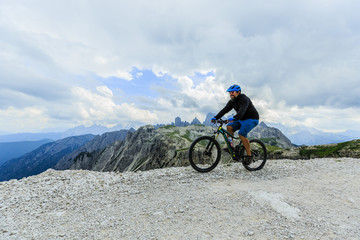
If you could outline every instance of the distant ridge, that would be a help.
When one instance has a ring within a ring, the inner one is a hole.
[[[102,150],[108,146],[118,141],[122,141],[126,138],[127,134],[136,131],[133,129],[128,130],[124,130],[109,132],[99,135],[92,135],[90,134],[70,137],[58,140],[54,142],[43,144],[38,148],[20,157],[9,160],[0,166],[0,181],[5,181],[11,179],[18,179],[38,174],[50,168],[61,170],[69,169],[76,157],[83,152]]]
[[[99,135],[108,132],[122,130],[119,125],[111,128],[108,128],[104,126],[98,125],[93,125],[88,127],[82,126],[75,127],[62,132],[35,133],[20,133],[12,134],[0,135],[0,142],[7,142],[30,141],[38,141],[44,139],[50,139],[54,141],[56,140],[63,139],[67,137],[84,135],[86,134]]]
[[[59,160],[64,155],[72,152],[86,143],[93,139],[96,136],[88,134],[86,135],[70,137],[53,142],[48,143],[41,146],[35,150],[22,156],[18,158],[12,159],[6,162],[0,166],[0,181],[6,181],[10,179],[21,179],[21,178],[41,173],[48,169],[53,167]]]
[[[313,145],[337,143],[351,140],[360,139],[360,131],[349,130],[338,133],[326,133],[312,128],[308,128],[304,126],[288,127],[278,123],[267,123],[268,126],[278,128],[293,144],[300,145]],[[94,125],[89,127],[81,126],[75,127],[63,132],[35,133],[23,133],[0,135],[0,142],[36,141],[44,139],[59,140],[71,136],[77,136],[87,134],[99,135],[108,132],[116,131],[124,129],[119,126],[109,128],[99,125]],[[194,118],[191,122],[182,121],[180,117],[175,117],[175,121],[171,123],[158,124],[154,125],[155,129],[163,126],[170,125],[181,127],[192,125],[202,124],[207,126],[211,126],[211,119],[216,113],[208,113],[202,123],[198,118]]]
[[[277,123],[268,123],[269,126],[275,127],[282,131],[291,141],[293,143],[297,145],[306,145],[310,146],[313,145],[317,145],[337,143],[359,139],[360,139],[360,131],[356,131],[350,130],[343,132],[336,133],[332,133],[324,132],[314,128],[310,128],[302,126],[287,127],[281,124]]]
[[[42,139],[44,140],[34,141],[30,141],[10,142],[0,142],[0,165],[9,160],[15,158],[19,157],[25,154],[34,150],[42,145],[53,141],[50,139]]]
[[[188,149],[193,140],[200,136],[212,134],[215,129],[212,127],[200,124],[181,127],[170,125],[157,128],[151,125],[144,126],[135,131],[125,130],[105,133],[100,136],[90,135],[75,136],[42,145],[37,149],[18,158],[10,160],[0,166],[0,181],[25,177],[38,174],[50,168],[63,170],[68,169],[83,169],[97,171],[117,171],[115,172],[146,170],[159,168],[189,165],[188,156]],[[260,139],[267,145],[269,159],[300,159],[318,157],[359,157],[359,141],[355,141],[326,146],[296,147],[285,137],[279,129],[267,126],[263,121],[256,127],[248,136]],[[226,144],[219,138],[220,144]]]
[[[134,128],[129,130],[123,130],[111,132],[108,132],[101,135],[98,135],[88,142],[79,148],[72,152],[62,157],[57,163],[54,167],[54,169],[59,170],[64,170],[69,169],[78,155],[84,152],[92,152],[102,150],[108,146],[109,145],[113,144],[118,141],[124,141],[128,134],[129,133],[135,132]]]

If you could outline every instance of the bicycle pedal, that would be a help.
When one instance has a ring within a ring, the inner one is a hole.
[[[248,165],[252,163],[254,158],[254,156],[252,155],[250,156],[244,156],[243,159],[243,163],[246,165]]]

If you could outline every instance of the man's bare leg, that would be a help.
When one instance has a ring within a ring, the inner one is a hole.
[[[241,140],[243,143],[246,150],[247,155],[250,156],[251,156],[250,142],[249,142],[248,138],[247,138],[243,136],[239,135]]]
[[[228,125],[227,127],[227,131],[232,135],[234,135],[233,127]],[[229,135],[228,136],[229,138]]]

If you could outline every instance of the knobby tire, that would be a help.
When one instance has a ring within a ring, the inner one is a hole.
[[[213,170],[218,164],[220,160],[221,156],[221,151],[219,143],[211,136],[203,136],[196,139],[191,145],[189,151],[189,160],[191,165],[196,171],[204,173]]]
[[[250,139],[250,144],[251,152],[254,157],[253,161],[249,164],[245,163],[247,162],[242,161],[243,166],[248,170],[251,171],[255,171],[259,170],[263,168],[267,160],[267,150],[264,144],[264,143],[257,139],[252,139],[251,141]],[[244,147],[243,145],[240,151],[240,156],[244,156],[247,155]]]

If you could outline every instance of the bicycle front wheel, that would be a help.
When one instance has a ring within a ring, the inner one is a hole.
[[[266,162],[267,158],[267,150],[264,144],[264,143],[257,139],[254,139],[250,140],[250,145],[251,153],[253,157],[251,161],[246,163],[243,159],[242,163],[245,168],[250,171],[255,171],[259,170],[263,168]],[[244,146],[240,151],[240,156],[245,156],[246,152]]]
[[[196,139],[191,145],[189,151],[189,160],[192,167],[196,170],[200,172],[208,172],[212,170],[216,167],[220,160],[221,156],[221,152],[219,143],[212,137],[208,136],[203,136]]]

